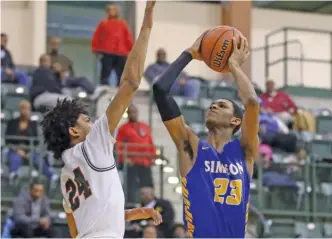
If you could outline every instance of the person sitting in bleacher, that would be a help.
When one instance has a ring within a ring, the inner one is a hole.
[[[26,85],[28,81],[28,77],[26,73],[15,71],[15,66],[11,53],[7,47],[8,39],[8,38],[7,34],[3,33],[1,33],[1,81],[3,82],[17,84],[22,84]]]
[[[45,54],[40,57],[40,64],[33,74],[32,80],[32,84],[30,89],[30,93],[31,101],[35,109],[39,109],[43,107],[49,108],[53,108],[59,98],[61,100],[68,96],[62,94],[61,83],[57,81],[55,74],[51,67],[51,60],[49,55]]]
[[[295,152],[296,144],[296,135],[290,134],[288,129],[284,122],[282,121],[272,113],[265,110],[264,107],[264,102],[260,100],[261,106],[260,110],[259,123],[260,129],[259,134],[261,142],[264,144],[270,145],[272,147],[276,147],[282,150],[289,152]]]
[[[173,85],[171,89],[171,93],[174,94],[186,97],[197,99],[199,96],[201,83],[199,79],[192,78],[188,76],[185,72],[181,72],[177,80]],[[168,68],[170,64],[168,63],[166,59],[167,55],[165,50],[161,48],[157,51],[156,58],[156,63],[152,64],[145,70],[144,75],[147,81],[151,84],[153,84],[162,73]]]
[[[61,42],[61,38],[57,37],[52,37],[50,40],[50,49],[49,53],[48,53],[51,58],[51,64],[58,63],[60,64],[62,69],[70,74],[68,75],[70,76],[74,76],[73,63],[71,59],[63,54],[61,54],[59,49],[60,47]]]
[[[61,85],[62,91],[65,95],[70,95],[70,91],[66,93],[66,89],[75,88],[79,87],[89,95],[90,99],[95,100],[101,96],[101,95],[109,90],[108,86],[98,86],[96,87],[90,80],[85,77],[75,77],[70,75],[69,72],[62,68],[61,64],[56,62],[52,66],[52,70],[54,71],[57,82]]]
[[[279,118],[288,126],[292,125],[293,120],[292,115],[293,115],[298,112],[297,111],[297,107],[294,102],[290,97],[289,95],[282,91],[275,88],[275,82],[272,80],[267,80],[266,83],[266,92],[260,95],[261,98],[263,102],[264,106],[263,106],[266,111],[270,113],[273,113]]]
[[[303,171],[304,167],[304,164],[308,162],[307,152],[306,152],[305,148],[301,147],[297,147],[296,150],[296,154],[289,155],[289,156],[284,159],[284,163],[287,163],[287,172],[290,173]]]
[[[175,238],[188,238],[185,227],[184,226],[182,223],[179,223],[175,225],[174,224],[172,237]]]
[[[157,228],[153,225],[148,225],[143,228],[142,238],[148,238],[153,239],[160,238],[159,236],[158,238],[158,233]]]
[[[44,194],[44,188],[43,184],[36,182],[31,184],[29,189],[22,191],[18,197],[14,200],[13,205],[13,217],[15,225],[12,231],[12,236],[15,237],[27,238],[40,237],[46,237],[51,238],[53,237],[53,233],[51,225],[50,210],[50,206],[48,198]]]
[[[18,175],[19,169],[24,162],[29,160],[32,156],[34,166],[38,168],[40,155],[37,151],[33,151],[29,148],[30,142],[27,137],[38,137],[38,126],[36,121],[30,121],[31,111],[31,103],[25,100],[21,100],[19,107],[19,111],[20,115],[18,118],[12,119],[8,122],[6,130],[6,143],[10,149],[8,153],[8,157],[10,172],[10,182],[12,185]],[[42,167],[42,173],[49,179],[52,187],[59,175],[54,174],[47,160],[43,160]],[[9,138],[12,136],[26,137],[25,138],[19,139]],[[38,144],[37,140],[34,140],[34,147]]]

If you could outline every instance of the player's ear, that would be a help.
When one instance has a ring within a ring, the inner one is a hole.
[[[236,117],[232,117],[231,122],[231,123],[233,126],[237,126],[241,124],[241,119]]]
[[[80,133],[79,129],[76,127],[70,127],[68,131],[70,135],[70,136],[75,137],[79,137]]]

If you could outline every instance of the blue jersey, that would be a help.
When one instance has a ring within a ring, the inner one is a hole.
[[[224,147],[222,153],[218,153],[207,141],[199,140],[197,157],[193,167],[186,177],[182,178],[183,209],[184,223],[187,231],[188,237],[199,238],[245,238],[246,225],[248,217],[248,213],[250,182],[250,175],[246,166],[244,153],[239,140],[235,139],[227,143]]]

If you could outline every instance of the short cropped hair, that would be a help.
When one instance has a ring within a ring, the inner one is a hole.
[[[30,184],[30,189],[33,189],[35,185],[43,185],[39,179],[34,179]]]
[[[60,101],[58,98],[56,106],[45,114],[41,124],[43,132],[44,140],[46,144],[49,151],[53,152],[56,159],[60,158],[62,153],[67,149],[70,148],[71,140],[69,132],[69,127],[74,127],[78,119],[80,114],[87,114],[85,106],[80,100],[74,99],[70,99],[66,98]]]
[[[226,100],[230,101],[232,104],[234,109],[233,116],[240,119],[241,121],[241,123],[237,126],[235,127],[233,131],[233,135],[237,133],[241,127],[243,116],[243,111],[241,107],[234,101],[230,99],[225,98],[227,99]]]

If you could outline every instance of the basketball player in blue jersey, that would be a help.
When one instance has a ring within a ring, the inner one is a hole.
[[[253,85],[240,67],[249,55],[247,38],[241,37],[239,44],[233,38],[233,51],[228,63],[241,99],[245,107],[245,114],[233,100],[223,99],[217,100],[210,105],[206,118],[206,126],[209,131],[207,141],[199,139],[195,133],[187,126],[179,108],[169,92],[178,75],[192,59],[201,60],[199,50],[203,34],[190,48],[183,52],[180,56],[160,77],[153,86],[155,100],[162,119],[172,138],[175,143],[180,156],[179,161],[180,171],[182,178],[182,185],[184,220],[188,236],[195,238],[245,238],[246,226],[248,218],[249,187],[253,170],[253,166],[259,143],[258,136],[259,103]],[[232,140],[232,136],[241,128],[241,134],[240,138]]]

